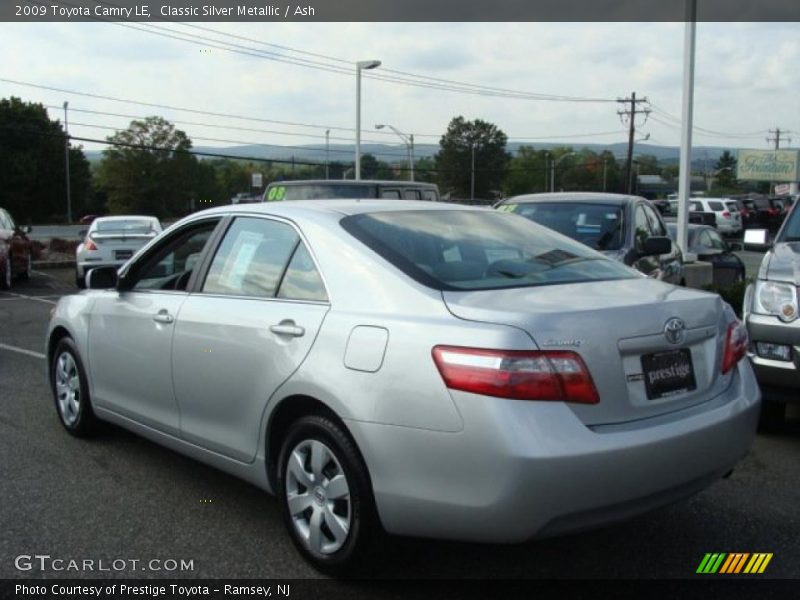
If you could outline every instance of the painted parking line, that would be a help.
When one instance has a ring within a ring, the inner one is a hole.
[[[31,356],[35,358],[43,359],[47,358],[45,354],[14,346],[12,346],[0,343],[0,350],[5,350]]]
[[[20,294],[12,292],[3,292],[3,294],[8,294],[8,296],[4,296],[0,297],[0,300],[19,299],[25,299],[37,301],[53,305],[57,304],[57,301],[48,299],[47,297],[32,296],[28,295]],[[54,296],[49,294],[48,294],[48,296]]]

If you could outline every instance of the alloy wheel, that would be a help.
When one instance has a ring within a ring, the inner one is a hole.
[[[55,373],[56,396],[60,415],[66,426],[73,426],[79,418],[81,399],[81,392],[79,372],[72,354],[68,352],[64,352],[57,358]]]
[[[351,525],[352,511],[349,485],[344,471],[334,452],[324,443],[315,439],[308,439],[300,442],[293,448],[287,460],[285,494],[288,508],[292,523],[299,538],[311,553],[319,555],[327,555],[338,551],[346,542]]]

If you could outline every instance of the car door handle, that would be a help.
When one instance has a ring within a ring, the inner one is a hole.
[[[155,315],[153,316],[153,320],[158,323],[169,324],[174,321],[174,317],[171,315],[165,309],[160,311]]]
[[[305,329],[302,327],[295,324],[294,321],[289,320],[285,320],[269,327],[270,331],[278,335],[284,335],[294,337],[302,337],[305,333]]]

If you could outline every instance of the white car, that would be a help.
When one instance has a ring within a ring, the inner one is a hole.
[[[690,210],[704,212],[709,212],[714,213],[716,221],[716,227],[719,232],[726,235],[739,234],[743,229],[741,216],[734,202],[728,198],[693,198],[690,202]]]
[[[84,240],[76,249],[76,283],[79,288],[85,288],[86,275],[90,269],[102,266],[121,266],[126,262],[143,246],[163,230],[157,217],[149,216],[122,216],[100,217],[93,221]]]

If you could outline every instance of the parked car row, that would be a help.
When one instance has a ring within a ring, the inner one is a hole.
[[[760,393],[748,360],[746,330],[718,295],[668,284],[680,281],[680,264],[661,217],[648,201],[632,197],[518,198],[495,210],[424,201],[348,200],[277,202],[215,208],[193,214],[151,239],[119,269],[112,264],[88,269],[86,291],[59,300],[47,331],[47,358],[55,408],[65,430],[76,437],[89,434],[100,419],[111,422],[247,480],[277,496],[289,536],[303,556],[321,571],[336,572],[355,568],[377,547],[381,533],[488,542],[515,542],[582,529],[625,518],[692,495],[728,473],[749,450],[758,420]],[[649,278],[622,263],[648,271]]]

